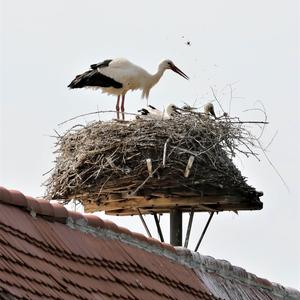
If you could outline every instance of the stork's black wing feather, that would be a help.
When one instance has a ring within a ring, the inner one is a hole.
[[[89,67],[91,67],[91,69],[95,70],[93,69],[101,68],[109,66],[109,65],[112,60],[113,59],[106,59],[108,60],[104,60],[103,62],[95,64],[93,64]]]
[[[149,115],[150,114],[148,110],[144,108],[141,109],[137,111],[141,113],[141,115]]]
[[[90,70],[82,74],[76,76],[74,80],[67,86],[72,89],[76,88],[91,87],[108,87],[121,88],[123,87],[122,83],[118,82],[113,79],[98,72],[97,67],[96,69]]]

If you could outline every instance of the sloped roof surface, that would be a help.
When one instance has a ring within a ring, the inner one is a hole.
[[[193,269],[168,258],[164,255],[159,255],[134,246],[115,238],[109,238],[109,232],[120,237],[126,235],[128,240],[132,239],[137,240],[146,247],[158,247],[162,252],[171,253],[177,253],[173,247],[131,232],[110,222],[106,222],[93,215],[89,216],[67,211],[63,206],[25,196],[21,193],[0,188],[0,299],[138,299],[216,299],[206,288]]]
[[[0,300],[25,299],[178,299],[275,300],[300,300],[300,292],[258,277],[239,267],[234,266],[224,260],[219,260],[185,249],[172,246],[130,231],[109,221],[105,221],[93,215],[84,215],[66,210],[62,205],[28,197],[16,191],[9,191],[0,187]]]
[[[212,257],[202,255],[196,252],[192,252],[186,249],[181,248],[177,248],[177,252],[187,265],[194,268],[205,285],[215,296],[228,300],[253,300],[300,300],[300,292],[292,288],[286,288],[279,284],[273,283],[266,279],[260,278],[240,267],[234,266],[225,260],[218,260]]]

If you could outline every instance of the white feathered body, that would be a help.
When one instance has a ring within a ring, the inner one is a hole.
[[[147,71],[140,67],[123,58],[118,58],[120,59],[115,59],[110,63],[108,67],[103,67],[105,68],[98,69],[98,71],[108,77],[112,78],[116,81],[122,83],[123,87],[118,89],[111,87],[106,88],[104,87],[101,88],[104,93],[113,94],[117,95],[124,94],[129,90],[135,90],[139,89],[144,90],[146,86],[147,79],[151,77],[151,76]]]
[[[165,70],[170,68],[171,61],[167,60],[163,61],[159,66],[157,72],[152,75],[142,68],[136,65],[124,58],[117,58],[112,60],[105,60],[104,62],[92,65],[90,70],[77,76],[69,85],[70,88],[87,88],[100,89],[105,93],[116,95],[125,95],[130,90],[142,90],[142,98],[148,98],[150,90],[159,80],[162,76]]]

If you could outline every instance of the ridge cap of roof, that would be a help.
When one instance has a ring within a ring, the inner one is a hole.
[[[141,248],[151,250],[155,252],[162,253],[166,256],[170,256],[168,252],[172,253],[176,252],[175,248],[169,244],[160,242],[160,241],[153,238],[149,238],[140,233],[136,233],[131,231],[126,228],[120,226],[109,220],[105,220],[93,214],[86,214],[68,210],[61,204],[57,202],[51,202],[44,199],[39,199],[24,195],[24,194],[16,190],[9,190],[1,186],[0,187],[0,203],[20,208],[26,210],[33,216],[42,218],[48,221],[61,223],[67,226],[84,232],[88,232],[96,236],[99,236],[117,239],[135,246],[139,246],[137,241],[143,244]]]
[[[178,256],[180,261],[184,264],[196,270],[207,272],[213,272],[226,279],[230,279],[236,281],[258,288],[266,289],[272,292],[274,295],[287,296],[291,297],[291,299],[300,299],[300,291],[294,288],[290,287],[285,287],[282,285],[268,280],[260,277],[254,274],[249,272],[243,268],[238,266],[232,265],[229,261],[222,259],[217,259],[211,256],[201,254],[183,247],[175,247]]]

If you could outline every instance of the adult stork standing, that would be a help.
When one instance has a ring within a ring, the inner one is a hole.
[[[124,104],[127,91],[140,89],[142,92],[142,98],[148,98],[151,89],[160,79],[166,70],[170,69],[186,79],[190,78],[175,65],[171,60],[165,60],[160,63],[157,71],[155,74],[151,74],[142,68],[123,58],[118,58],[116,59],[109,59],[97,64],[92,64],[89,70],[81,74],[76,76],[74,80],[67,86],[72,89],[77,88],[93,88],[100,89],[105,93],[111,94],[117,96],[117,101],[116,105],[117,117],[119,120],[120,104],[120,97],[122,97],[121,106],[122,117],[124,120]]]

